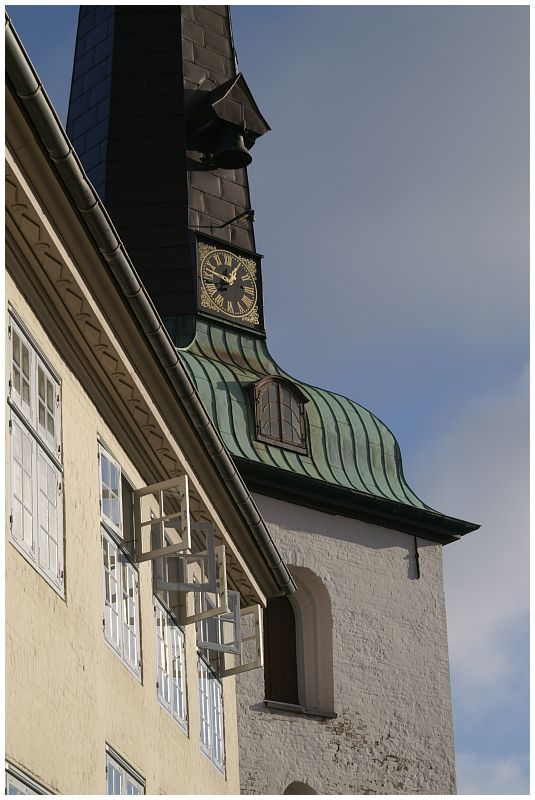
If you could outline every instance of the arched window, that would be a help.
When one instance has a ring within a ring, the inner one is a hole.
[[[330,598],[327,590],[321,579],[308,568],[288,565],[297,587],[297,592],[289,597],[270,598],[264,613],[264,638],[265,650],[264,663],[265,697],[267,704],[287,704],[299,707],[300,711],[323,716],[334,716],[333,658],[332,653],[332,618]]]
[[[282,596],[269,599],[264,614],[264,631],[265,653],[264,662],[265,696],[267,700],[297,705],[299,705],[295,618],[292,605],[287,597]]]
[[[301,391],[285,379],[277,377],[266,377],[256,384],[254,391],[256,427],[256,435],[257,439],[305,453],[307,452],[306,422],[304,410],[304,405],[307,399]]]

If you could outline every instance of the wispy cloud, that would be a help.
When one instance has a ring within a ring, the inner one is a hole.
[[[461,793],[520,793],[528,791],[528,767],[525,759],[527,731],[528,681],[529,545],[528,368],[515,380],[499,389],[476,396],[447,430],[440,430],[437,422],[437,435],[420,454],[414,481],[425,498],[441,511],[481,523],[481,530],[444,549],[444,566],[456,738],[461,750],[457,761],[459,786]],[[462,751],[471,741],[470,752]]]
[[[478,698],[488,703],[487,690],[500,682],[508,682],[514,669],[514,654],[507,645],[527,615],[529,606],[529,544],[528,381],[527,368],[514,383],[497,391],[475,398],[450,428],[437,436],[421,455],[419,477],[415,482],[426,498],[441,510],[481,523],[481,530],[445,548],[445,580],[452,664],[462,670],[464,684],[471,693],[473,703]]]
[[[476,753],[458,753],[457,758],[457,770],[458,790],[459,794],[491,795],[496,794],[529,794],[529,780],[527,759],[514,757],[498,759],[488,759]]]

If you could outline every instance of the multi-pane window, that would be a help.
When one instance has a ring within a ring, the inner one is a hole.
[[[141,778],[135,775],[134,771],[123,761],[117,757],[111,755],[108,751],[107,756],[106,771],[107,789],[106,793],[109,795],[141,795],[145,793],[145,788]]]
[[[24,795],[49,794],[50,792],[41,785],[27,775],[18,768],[6,762],[6,786],[5,793],[9,795]]]
[[[153,591],[156,598],[168,609],[176,616],[179,614],[180,594],[176,591],[167,589],[161,587],[174,583],[178,583],[180,579],[179,570],[179,563],[177,558],[169,557],[159,557],[154,559],[152,563],[153,579]],[[165,533],[162,527],[159,523],[154,523],[151,527],[151,547],[155,549],[171,546],[173,543]]]
[[[227,652],[239,654],[241,649],[240,638],[240,595],[237,591],[227,590],[227,601],[228,611],[222,611],[215,615],[208,615],[213,607],[212,596],[208,593],[196,593],[195,600],[195,607],[198,612],[204,611],[207,615],[204,619],[200,619],[196,624],[197,643],[199,648],[208,661],[213,660],[219,667],[221,659],[218,654]]]
[[[222,685],[212,669],[200,655],[198,661],[199,691],[200,719],[200,734],[201,748],[219,770],[224,771],[224,738],[223,715]]]
[[[115,460],[107,453],[103,450],[100,451],[100,477],[101,499],[101,511],[102,519],[114,529],[122,535],[121,483],[121,469]]]
[[[59,590],[63,589],[62,479],[60,428],[60,400],[59,383],[19,325],[11,318],[8,332],[11,350],[9,387],[10,467],[10,538],[37,569]]]
[[[51,448],[55,448],[57,444],[56,433],[56,420],[57,406],[56,402],[57,392],[54,380],[43,364],[38,361],[37,366],[37,425],[40,436],[48,443]]]
[[[6,777],[6,794],[11,795],[31,794],[35,794],[34,790],[22,781],[14,776],[7,774]]]
[[[120,580],[119,573],[120,566],[118,558],[118,546],[110,540],[109,536],[103,532],[102,539],[104,582],[104,629],[106,638],[120,651],[120,639],[121,617],[119,584]]]
[[[136,675],[140,675],[139,614],[138,572],[131,560],[134,547],[133,537],[123,538],[127,531],[133,531],[133,524],[130,518],[132,511],[132,491],[125,479],[118,464],[105,449],[100,448],[99,454],[100,468],[101,537],[102,543],[104,609],[103,624],[105,638],[127,665]]]
[[[10,394],[11,400],[19,406],[25,417],[31,420],[33,415],[32,400],[32,384],[34,384],[34,362],[35,356],[33,348],[13,321],[10,321],[11,354],[11,379]]]
[[[159,701],[183,727],[187,727],[187,708],[185,662],[184,633],[164,607],[156,600],[155,606],[157,641],[157,689]]]
[[[305,398],[300,391],[290,385],[285,380],[274,378],[266,378],[259,382],[255,388],[256,435],[259,440],[275,443],[303,453],[307,453],[306,440],[306,429],[304,409]]]

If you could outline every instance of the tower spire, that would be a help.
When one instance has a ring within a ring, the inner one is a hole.
[[[228,6],[80,6],[67,131],[93,184],[100,194],[162,318],[191,319],[199,307],[194,240],[196,231],[202,231],[221,241],[254,253],[255,247],[250,198],[246,167],[221,168],[250,160],[249,151],[257,138],[269,129],[237,67]]]

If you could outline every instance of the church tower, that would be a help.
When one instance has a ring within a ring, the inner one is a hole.
[[[241,788],[245,794],[327,794],[454,793],[455,777],[447,638],[442,573],[442,548],[479,526],[434,511],[413,492],[404,477],[399,446],[387,426],[361,405],[336,393],[305,384],[276,364],[268,349],[262,311],[262,256],[256,252],[247,168],[269,127],[245,77],[238,71],[228,6],[87,6],[80,13],[67,131],[125,244],[237,468],[251,491],[298,588],[293,596],[271,599],[264,616],[265,668],[237,676]]]

